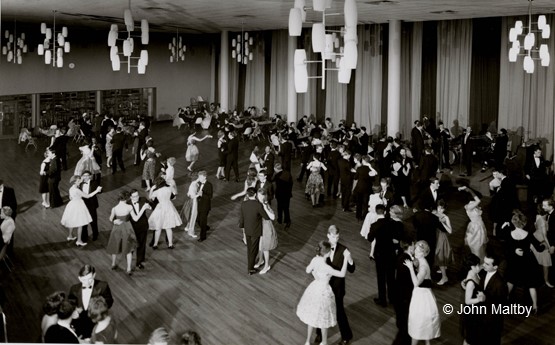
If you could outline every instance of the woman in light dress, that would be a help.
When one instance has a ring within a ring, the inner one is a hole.
[[[296,313],[300,320],[307,325],[307,336],[305,345],[309,345],[313,330],[316,328],[320,328],[322,332],[322,340],[321,344],[327,345],[327,329],[337,324],[336,311],[335,296],[328,282],[332,276],[344,278],[345,276],[348,262],[352,262],[348,249],[344,251],[345,259],[341,271],[334,269],[325,262],[331,256],[331,246],[329,242],[325,241],[320,241],[317,248],[316,255],[311,261],[306,270],[306,274],[312,274],[314,279],[305,290],[297,306]]]
[[[110,168],[112,163],[113,146],[111,142],[114,134],[115,134],[115,130],[114,127],[109,127],[109,131],[106,135],[106,142],[105,146],[107,161],[107,167]]]
[[[173,228],[182,225],[182,220],[171,200],[171,188],[167,186],[163,178],[157,178],[155,184],[155,188],[151,189],[149,197],[151,200],[158,199],[158,203],[148,219],[149,227],[150,230],[155,230],[155,236],[153,249],[157,249],[158,242],[160,237],[161,231],[163,228],[165,230],[168,241],[168,248],[173,250]]]
[[[446,273],[448,264],[449,265],[454,262],[453,252],[450,245],[447,234],[452,234],[452,226],[449,217],[445,213],[446,204],[444,200],[439,200],[436,208],[433,213],[439,220],[446,232],[437,229],[437,239],[435,255],[435,263],[439,266],[442,276],[441,280],[436,284],[443,285],[449,280]]]
[[[193,166],[198,160],[199,155],[199,151],[197,146],[196,145],[197,142],[201,142],[208,138],[212,138],[212,136],[210,135],[205,135],[204,137],[200,138],[196,136],[196,133],[192,133],[187,139],[187,145],[186,158],[187,162],[190,162],[189,167],[188,165],[187,169],[192,172]]]
[[[276,232],[272,220],[268,219],[269,220],[263,219],[262,222],[262,235],[260,239],[259,246],[259,258],[257,264],[255,264],[254,269],[264,265],[262,269],[258,274],[264,274],[268,272],[271,267],[269,262],[270,258],[270,251],[276,248],[278,244],[278,240]],[[257,198],[263,205],[265,210],[268,214],[273,212],[273,211],[267,200],[267,195],[264,189],[259,189],[257,192]]]
[[[193,174],[193,178],[189,186],[187,194],[188,199],[186,201],[181,211],[181,216],[184,221],[185,219],[185,225],[184,229],[193,239],[198,237],[195,233],[195,228],[198,212],[198,197],[200,196],[199,187],[198,175],[195,171]]]
[[[382,190],[381,186],[373,185],[372,188],[372,193],[369,198],[368,207],[368,212],[365,217],[360,233],[363,238],[367,239],[370,229],[371,225],[377,220],[376,207],[378,204],[385,205],[384,200],[381,196],[381,192]],[[376,240],[374,239],[371,243],[371,247],[369,255],[370,258],[374,258],[374,251]]]
[[[550,244],[547,235],[548,226],[546,218],[546,213],[543,209],[541,204],[539,204],[537,210],[537,214],[536,216],[534,237],[541,243],[545,245],[546,248],[550,248]],[[546,286],[551,288],[555,287],[549,282],[549,269],[552,265],[552,260],[548,250],[538,252],[534,246],[531,247],[532,251],[537,260],[539,265],[543,267],[543,275]]]
[[[163,175],[165,179],[167,185],[171,187],[172,193],[176,196],[178,193],[176,183],[174,179],[175,174],[175,170],[174,166],[176,162],[176,158],[174,157],[169,157],[167,160],[167,166]]]
[[[67,240],[70,241],[77,239],[76,244],[78,246],[85,246],[86,244],[81,241],[82,227],[92,222],[92,218],[82,198],[90,198],[98,193],[103,189],[100,186],[94,191],[86,195],[79,187],[81,183],[81,176],[73,175],[70,180],[71,188],[70,186],[69,193],[70,200],[69,202],[64,210],[61,220],[62,225],[68,228],[68,235]],[[77,227],[77,237],[73,237],[73,229]]]
[[[471,194],[473,199],[469,203],[465,205],[465,210],[470,221],[467,227],[465,235],[465,243],[470,249],[472,253],[480,258],[482,262],[485,256],[486,249],[486,245],[488,241],[486,228],[482,218],[482,210],[480,206],[481,200],[475,193],[473,190],[465,186],[459,188],[460,191],[466,191]]]
[[[410,260],[405,260],[404,265],[409,269],[414,287],[409,308],[408,327],[408,332],[412,339],[412,345],[416,345],[420,340],[424,340],[426,344],[430,345],[430,340],[440,337],[440,319],[436,300],[431,290],[432,285],[430,268],[425,258],[429,254],[430,250],[429,246],[426,241],[420,241],[415,244],[415,259],[418,264],[418,272],[415,272],[414,262]]]
[[[126,271],[128,275],[132,274],[131,264],[133,251],[136,249],[137,241],[133,228],[130,222],[131,217],[134,221],[138,221],[144,212],[148,209],[150,209],[150,205],[146,202],[137,215],[134,211],[133,206],[128,203],[130,193],[126,191],[122,191],[119,196],[119,201],[117,205],[113,207],[109,218],[113,225],[107,245],[107,252],[112,256],[112,271],[117,268],[116,260],[118,254],[122,254],[126,255],[127,267]]]
[[[94,157],[94,153],[88,145],[84,145],[79,148],[81,152],[82,156],[80,160],[77,163],[74,171],[74,175],[78,176],[82,175],[84,171],[90,171],[93,175],[100,174],[101,170],[100,166]]]
[[[313,160],[307,165],[307,169],[311,172],[307,181],[305,190],[305,194],[310,195],[313,207],[317,207],[319,203],[320,194],[325,192],[325,190],[322,176],[320,172],[320,168],[327,172],[326,166],[320,161],[321,154],[317,152],[313,156]]]

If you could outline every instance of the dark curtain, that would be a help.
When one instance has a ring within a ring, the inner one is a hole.
[[[436,96],[437,74],[437,22],[433,21],[426,21],[423,26],[422,68],[421,97],[421,118],[425,115],[435,117],[436,109]]]
[[[270,92],[271,70],[271,58],[272,52],[271,54],[272,42],[272,31],[265,31],[263,32],[265,43],[264,41],[265,57],[265,84],[264,103],[264,107],[268,107],[270,100]]]
[[[354,120],[355,95],[355,91],[356,69],[351,70],[351,78],[349,83],[347,86],[347,104],[346,123],[350,124],[355,121]]]
[[[382,63],[383,61],[382,76],[382,91],[381,114],[381,132],[387,132],[387,128],[388,95],[388,67],[389,45],[389,39],[388,41],[389,34],[389,24],[381,24],[382,26],[383,37],[382,42],[382,52],[383,56]]]
[[[500,66],[499,62],[501,46],[501,18],[475,18],[473,22],[472,54],[469,119],[469,123],[475,131],[484,133],[490,126],[492,130],[497,131],[497,120],[499,104],[499,92]]]
[[[237,111],[240,112],[244,110],[245,110],[245,97],[246,75],[246,67],[243,63],[239,63],[239,70],[238,85],[237,106]]]

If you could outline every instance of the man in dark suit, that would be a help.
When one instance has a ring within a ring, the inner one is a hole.
[[[200,234],[198,242],[203,242],[206,238],[207,231],[209,228],[207,222],[208,214],[211,208],[211,200],[213,196],[213,187],[211,183],[207,181],[207,171],[199,171],[198,173],[199,193],[200,195],[197,200],[198,206],[197,217],[197,221],[200,227]]]
[[[497,271],[499,263],[499,258],[495,255],[487,252],[483,264],[483,270],[479,273],[480,279],[478,297],[483,301],[477,305],[482,305],[486,307],[486,315],[481,315],[482,321],[481,325],[484,330],[483,334],[484,344],[495,345],[501,344],[501,339],[503,330],[504,316],[502,313],[492,313],[492,305],[498,306],[506,304],[508,296],[508,288],[506,283]]]
[[[268,180],[273,176],[270,176],[268,171],[264,169],[263,169],[259,171],[258,176],[258,180],[255,187],[258,192],[259,189],[263,189],[267,197],[267,201],[271,206],[271,203],[274,198],[275,192],[273,184]],[[273,171],[273,166],[272,169]]]
[[[524,168],[525,176],[528,182],[527,201],[529,205],[534,205],[540,202],[546,197],[550,195],[552,189],[548,187],[549,181],[547,171],[548,168],[551,164],[551,162],[545,160],[542,155],[542,151],[540,147],[536,147],[533,151],[533,157],[527,161]]]
[[[418,207],[422,210],[426,209],[430,211],[435,209],[437,205],[437,201],[439,200],[439,191],[440,183],[438,178],[434,176],[429,179],[429,187],[424,189],[421,193],[418,199]]]
[[[513,209],[519,208],[520,204],[517,193],[516,185],[512,179],[507,177],[506,168],[502,167],[494,169],[493,173],[493,177],[500,182],[498,187],[494,188],[492,199],[490,205],[490,215],[493,222],[494,228],[493,232],[494,236],[499,236],[503,238],[507,235],[508,231],[506,231],[507,227],[510,223],[512,216]]]
[[[508,140],[507,131],[505,128],[501,128],[498,133],[498,135],[495,139],[495,142],[493,150],[493,154],[495,165],[495,167],[499,167],[503,166],[506,156],[507,158],[508,146]]]
[[[341,157],[341,155],[337,149],[337,144],[334,140],[330,144],[330,151],[328,155],[327,164],[328,169],[327,174],[328,172],[327,191],[327,196],[331,196],[335,199],[337,198],[339,181],[340,179],[338,162]]]
[[[265,152],[262,156],[261,163],[261,167],[267,171],[267,177],[269,180],[273,178],[274,171],[275,157],[271,150],[270,146],[266,146],[265,148]]]
[[[79,311],[79,318],[73,320],[72,323],[76,333],[80,338],[85,339],[90,338],[94,325],[95,325],[88,315],[89,304],[92,298],[102,296],[105,300],[109,309],[112,306],[114,301],[108,283],[95,279],[96,272],[94,266],[86,264],[79,270],[79,277],[80,283],[71,286],[68,296],[68,300],[76,305]]]
[[[431,147],[427,145],[424,149],[424,153],[421,159],[420,170],[420,174],[419,178],[421,189],[427,185],[430,178],[436,176],[439,166],[439,162],[437,157],[435,156]]]
[[[329,282],[335,297],[337,321],[341,336],[342,339],[339,344],[344,345],[348,344],[352,341],[353,335],[347,317],[344,306],[344,297],[346,292],[345,283],[345,277],[331,277]],[[356,267],[350,252],[347,247],[339,242],[340,233],[338,228],[334,225],[330,225],[327,232],[327,237],[331,247],[331,255],[326,261],[326,263],[336,270],[340,270],[343,265],[344,260],[348,260],[347,271],[354,274]],[[317,329],[316,343],[320,343],[321,339],[321,333],[320,329]]]
[[[278,213],[277,218],[277,222],[282,225],[282,218],[285,223],[285,229],[289,228],[291,224],[290,211],[290,201],[292,197],[293,179],[290,171],[282,170],[281,164],[275,163],[274,170],[276,173],[274,177],[275,185],[275,197],[277,201],[277,209]]]
[[[235,180],[237,183],[239,178],[238,169],[239,141],[237,135],[235,131],[231,131],[228,135],[229,138],[228,143],[228,151],[226,164],[225,175],[225,180],[228,181],[230,180],[230,173],[232,166],[235,176]]]
[[[396,323],[398,330],[396,337],[393,343],[395,345],[411,345],[411,338],[408,332],[408,317],[411,298],[412,298],[413,284],[410,271],[404,264],[406,260],[414,261],[414,241],[406,236],[400,242],[400,246],[403,251],[398,255],[396,263],[395,282],[394,288],[395,294],[394,306],[396,315]]]
[[[301,166],[299,175],[297,179],[298,182],[302,182],[304,176],[308,165],[311,160],[312,155],[314,151],[313,147],[305,142],[303,140],[299,146],[299,147],[301,154]],[[307,176],[309,175],[307,172]]]
[[[342,208],[344,212],[352,212],[350,208],[351,194],[353,182],[353,174],[351,170],[352,168],[350,161],[351,155],[349,151],[345,150],[341,159],[338,160],[338,168],[341,190],[341,200]]]
[[[61,168],[59,160],[56,155],[54,149],[47,149],[48,157],[50,161],[49,169],[47,173],[48,179],[49,199],[50,207],[55,208],[63,205],[63,200],[60,194],[59,189],[59,183],[61,179]]]
[[[92,241],[97,241],[99,233],[98,231],[97,214],[97,210],[99,206],[98,200],[96,195],[89,198],[82,198],[92,218],[92,222],[90,223],[92,231]],[[94,192],[99,186],[99,180],[92,180],[92,173],[89,171],[84,171],[81,176],[83,182],[80,186],[80,189],[86,194]],[[82,228],[82,234],[81,236],[82,242],[86,244],[88,241],[88,225],[84,225]]]
[[[144,269],[144,265],[145,260],[147,236],[149,227],[148,221],[148,217],[145,211],[151,209],[150,204],[143,198],[141,198],[139,193],[136,189],[132,189],[130,196],[130,203],[136,216],[139,216],[138,220],[130,219],[133,228],[137,239],[136,260],[136,267],[139,269]]]
[[[440,222],[437,216],[436,216],[428,209],[424,209],[417,212],[413,215],[413,224],[416,230],[416,234],[417,240],[423,240],[427,242],[430,248],[430,252],[426,257],[430,267],[434,267],[435,253],[436,246],[437,240],[437,230],[445,232],[446,230]]]
[[[369,138],[370,140],[369,136],[366,131],[367,130],[365,126],[361,126],[360,129],[360,133],[358,134],[359,138],[360,146],[360,155],[364,155],[368,154]]]
[[[53,142],[50,148],[55,152],[60,164],[60,166],[63,170],[67,170],[67,144],[69,140],[69,137],[65,135],[66,131],[64,127],[60,129],[56,130],[55,137]]]
[[[362,160],[362,164],[356,171],[354,178],[357,181],[353,190],[353,194],[356,200],[356,216],[357,220],[363,220],[368,212],[368,204],[371,187],[373,183],[374,177],[377,173],[374,169],[371,168],[369,156],[363,156],[361,160]]]
[[[135,153],[134,164],[136,166],[138,166],[141,162],[141,158],[140,149],[146,142],[146,138],[148,135],[148,130],[146,127],[144,122],[140,122],[139,126],[136,133],[136,137],[138,142],[137,148]]]
[[[386,307],[387,305],[386,294],[391,304],[394,303],[395,297],[393,288],[395,279],[395,249],[393,239],[399,239],[402,229],[402,223],[393,221],[391,218],[385,216],[386,210],[386,205],[378,204],[376,207],[377,220],[371,226],[367,238],[368,242],[376,241],[374,249],[374,256],[376,267],[376,271],[378,286],[378,298],[374,298],[374,302],[379,306]]]
[[[417,119],[414,123],[415,125],[411,131],[411,149],[414,160],[414,165],[419,166],[420,164],[420,160],[424,146],[424,135],[423,131],[424,131],[422,122]]]
[[[113,155],[112,153],[113,158],[112,163],[112,174],[115,174],[117,170],[117,165],[119,164],[121,170],[125,173],[125,167],[123,161],[123,151],[125,143],[125,136],[122,131],[122,127],[117,127],[116,132],[111,139]]]
[[[555,201],[551,198],[547,198],[542,201],[542,206],[543,210],[547,213],[547,221],[548,225],[547,234],[547,239],[549,243],[550,247],[546,249],[548,249],[553,261],[555,260],[555,215],[554,211]],[[555,273],[552,266],[551,271],[550,277],[554,277]],[[550,283],[546,282],[549,287],[552,287]]]
[[[254,268],[255,260],[258,254],[260,238],[262,234],[262,219],[269,219],[274,220],[275,216],[268,203],[264,205],[256,199],[257,194],[255,188],[247,188],[247,199],[241,204],[239,227],[243,229],[246,236],[247,246],[248,270],[248,274],[251,275],[257,272]]]
[[[462,149],[462,158],[465,164],[466,170],[466,175],[471,177],[472,173],[472,165],[473,149],[473,140],[471,136],[472,128],[469,126],[463,134],[461,139]]]
[[[291,141],[287,140],[283,137],[280,141],[280,147],[279,154],[281,157],[281,164],[282,168],[286,171],[291,172],[292,159],[293,149],[293,145]]]

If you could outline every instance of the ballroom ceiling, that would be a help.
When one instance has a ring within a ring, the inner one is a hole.
[[[57,10],[56,21],[62,25],[78,25],[96,29],[107,28],[110,23],[123,22],[123,12],[130,4],[135,21],[147,18],[153,31],[173,31],[178,27],[182,32],[195,33],[216,33],[223,30],[240,31],[243,25],[245,30],[287,29],[289,9],[294,5],[294,0],[113,0],[0,0],[2,22],[12,22],[15,18],[18,22],[39,23],[43,21],[49,22],[53,21],[53,10]],[[357,0],[359,23],[384,23],[389,20],[424,21],[485,17],[522,15],[528,13],[528,0]],[[555,2],[551,0],[533,0],[533,14],[555,14]],[[330,16],[325,19],[329,25],[343,24],[342,16]],[[334,0],[330,12],[342,12],[343,0]],[[317,21],[318,17],[315,12],[308,10],[307,21]],[[312,0],[306,0],[307,6],[311,6]]]

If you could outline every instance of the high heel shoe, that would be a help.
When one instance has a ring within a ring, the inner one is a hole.
[[[551,284],[547,281],[545,283],[547,287],[552,288],[554,288],[555,286]]]
[[[169,249],[174,249],[174,246],[173,245],[169,245],[168,248]]]
[[[263,265],[264,263],[264,261],[260,262],[259,262],[254,265],[255,270],[256,269]]]
[[[261,275],[267,273],[271,268],[271,266],[266,267],[268,268],[263,269],[258,273],[261,274]]]
[[[153,250],[157,250],[159,248],[157,247],[159,246],[156,245],[152,246],[152,248]]]

